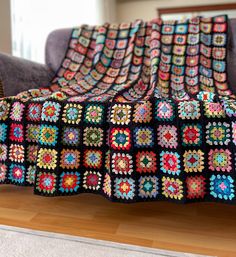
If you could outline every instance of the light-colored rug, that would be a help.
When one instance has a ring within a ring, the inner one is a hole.
[[[149,248],[111,242],[80,237],[54,233],[45,232],[0,225],[0,257],[199,257],[203,255],[175,252]]]

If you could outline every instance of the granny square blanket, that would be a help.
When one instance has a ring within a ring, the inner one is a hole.
[[[106,24],[102,26],[82,26],[73,30],[66,55],[56,76],[48,87],[23,92],[15,96],[0,99],[0,182],[33,187],[36,194],[47,196],[64,196],[88,192],[102,195],[114,202],[130,202],[167,200],[179,202],[217,201],[236,204],[235,190],[236,100],[228,83],[226,65],[227,28],[228,24],[226,15],[210,18],[198,17],[180,21],[164,21],[157,19],[147,22],[139,20],[131,23],[113,24]]]

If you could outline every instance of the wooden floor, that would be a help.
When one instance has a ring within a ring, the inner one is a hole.
[[[125,205],[110,202],[100,196],[85,194],[71,197],[47,198],[33,195],[31,188],[25,188],[5,185],[0,187],[0,224],[57,232],[94,238],[159,248],[203,254],[215,255],[224,257],[232,256],[236,257],[236,206],[220,204],[202,204],[180,205],[162,202],[142,203]]]

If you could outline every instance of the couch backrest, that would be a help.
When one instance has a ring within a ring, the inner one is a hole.
[[[54,71],[55,74],[56,72],[60,66],[61,63],[65,56],[68,46],[72,31],[72,27],[67,29],[59,29],[51,32],[48,37],[47,39],[45,51],[45,62],[50,69]]]
[[[69,40],[73,29],[60,29],[54,31],[49,34],[46,44],[46,49],[45,56],[46,64],[55,72],[56,72],[65,56],[68,45]],[[230,19],[229,22],[228,38],[228,42],[227,67],[228,72],[229,84],[236,94],[236,18],[234,19]]]
[[[228,42],[227,49],[228,49],[227,54],[227,67],[229,83],[231,87],[234,91],[235,94],[236,92],[236,19],[231,19],[229,22],[228,38]]]

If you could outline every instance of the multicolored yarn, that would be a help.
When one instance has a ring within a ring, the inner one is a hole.
[[[226,60],[227,30],[227,16],[220,16],[211,18],[197,18],[181,21],[163,21],[159,19],[150,22],[136,21],[132,23],[108,24],[99,27],[83,26],[73,30],[67,53],[56,76],[48,87],[23,92],[14,97],[2,98],[0,104],[0,183],[34,186],[35,194],[47,196],[62,196],[88,192],[100,194],[113,201],[122,202],[153,201],[166,200],[180,202],[217,201],[236,204],[235,191],[236,102],[227,82]]]

